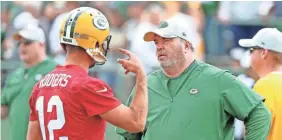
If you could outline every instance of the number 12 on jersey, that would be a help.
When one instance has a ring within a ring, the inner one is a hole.
[[[52,96],[48,102],[47,111],[48,112],[52,112],[53,105],[56,106],[57,118],[57,120],[50,120],[47,127],[48,128],[49,136],[49,140],[54,140],[54,132],[52,131],[62,129],[65,123],[65,117],[64,113],[63,104],[59,96]],[[37,99],[36,104],[36,109],[38,112],[38,116],[40,124],[43,140],[46,140],[46,133],[44,123],[44,96],[41,96]],[[63,136],[59,137],[59,140],[68,140],[68,137],[66,136]]]

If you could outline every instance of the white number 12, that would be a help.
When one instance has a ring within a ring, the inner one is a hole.
[[[64,113],[63,104],[59,96],[52,96],[50,100],[48,102],[47,112],[52,112],[53,105],[57,106],[56,107],[57,116],[57,120],[50,120],[48,124],[49,138],[49,140],[54,140],[54,134],[53,130],[63,129],[62,128],[65,123],[65,118]],[[44,123],[44,98],[45,97],[41,96],[37,99],[36,104],[36,109],[38,112],[38,114],[43,140],[46,140],[46,137]],[[64,136],[63,137],[59,137],[59,140],[68,140],[68,137]]]

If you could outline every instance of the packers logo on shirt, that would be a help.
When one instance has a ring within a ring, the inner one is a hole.
[[[36,74],[38,75],[35,75],[35,80],[38,81],[44,76],[40,74]]]
[[[199,92],[198,89],[193,88],[190,90],[190,94],[197,94]]]

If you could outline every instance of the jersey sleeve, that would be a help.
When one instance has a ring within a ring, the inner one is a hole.
[[[98,80],[90,80],[83,85],[83,90],[81,91],[80,100],[80,101],[88,116],[92,116],[101,114],[111,110],[115,108],[121,104],[119,100],[115,97],[110,87],[103,82]]]
[[[236,118],[242,120],[244,120],[255,107],[257,105],[263,101],[264,99],[263,97],[256,93],[241,82],[234,76],[228,72],[224,72],[224,73],[220,75],[220,87],[222,105],[224,110],[231,115]]]
[[[37,94],[36,96],[37,92],[36,94],[37,89],[36,91],[37,83],[33,88],[31,95],[29,99],[30,113],[30,115],[29,120],[32,121],[38,120],[36,109],[36,98]]]

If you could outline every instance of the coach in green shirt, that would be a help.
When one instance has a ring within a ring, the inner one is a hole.
[[[169,20],[165,22],[162,22],[156,30],[146,33],[144,37],[144,41],[154,41],[157,48],[156,54],[160,63],[162,69],[155,72],[148,76],[149,108],[145,130],[140,133],[130,133],[117,127],[116,131],[126,140],[218,140],[234,140],[234,118],[244,121],[246,126],[246,140],[265,140],[269,131],[270,125],[270,114],[263,102],[263,98],[237,80],[233,75],[228,72],[202,62],[195,60],[194,55],[194,49],[188,39],[190,36],[187,31],[181,30],[177,24]],[[128,104],[132,101],[132,94],[128,100]]]
[[[20,31],[14,36],[17,41],[18,39],[20,43],[19,48],[19,54],[21,61],[23,61],[24,66],[18,69],[8,76],[7,80],[5,82],[5,86],[2,90],[1,99],[1,118],[9,117],[9,122],[12,136],[12,140],[26,140],[26,135],[28,126],[29,116],[29,105],[28,101],[33,87],[38,81],[40,78],[54,69],[56,65],[55,62],[48,58],[45,53],[45,44],[44,46],[45,38],[44,33],[42,29],[36,26],[32,25],[28,25]]]

